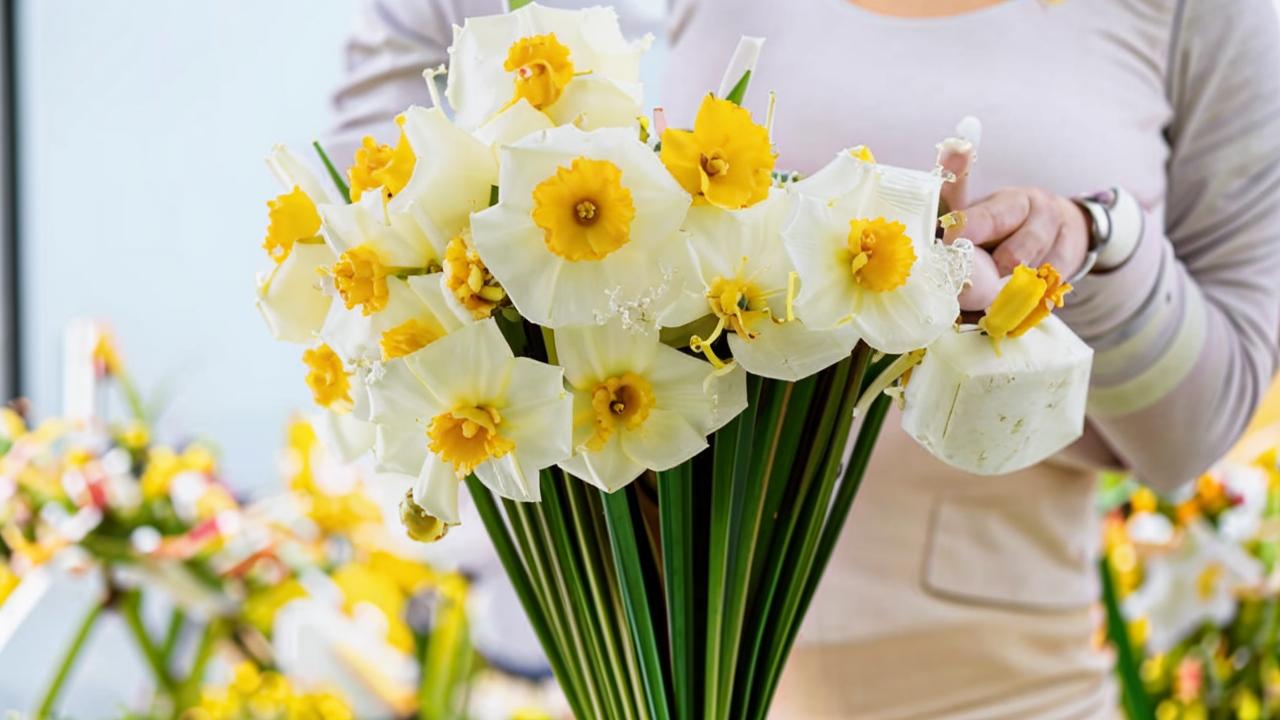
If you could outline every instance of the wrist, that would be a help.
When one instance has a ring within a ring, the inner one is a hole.
[[[1123,265],[1134,252],[1143,233],[1144,215],[1136,199],[1128,192],[1118,187],[1089,196],[1073,200],[1087,216],[1090,236],[1089,249],[1081,268],[1071,280],[1076,281],[1091,272],[1105,272]]]

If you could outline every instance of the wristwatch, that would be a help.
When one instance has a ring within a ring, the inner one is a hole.
[[[1141,207],[1131,194],[1120,188],[1113,188],[1093,195],[1075,198],[1074,202],[1081,207],[1090,219],[1090,241],[1089,248],[1080,268],[1067,282],[1076,283],[1091,272],[1111,270],[1123,264],[1132,254],[1143,234],[1145,219]]]

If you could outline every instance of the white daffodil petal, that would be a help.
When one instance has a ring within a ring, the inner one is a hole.
[[[441,331],[438,321],[404,279],[389,276],[386,280],[388,294],[385,308],[367,316],[360,307],[347,309],[342,302],[334,302],[319,337],[349,363],[368,360],[378,360],[382,358],[381,342],[383,333],[411,319],[419,320],[436,331]]]
[[[516,142],[536,132],[554,127],[554,124],[546,114],[533,108],[524,98],[503,110],[475,131],[476,137],[494,150],[495,163],[499,157],[498,151],[503,147]]]
[[[383,206],[383,200],[380,193],[366,193],[359,202],[339,205],[318,205],[317,209],[322,219],[322,234],[336,256],[356,247],[369,247],[376,251],[380,261],[386,266],[412,268],[425,268],[433,261],[439,261],[439,254],[425,232],[405,214],[388,217]]]
[[[416,158],[412,174],[406,186],[388,204],[388,213],[407,212],[421,222],[424,231],[441,233],[440,237],[432,238],[437,253],[443,253],[445,243],[465,228],[471,213],[487,207],[491,188],[497,181],[497,166],[491,150],[469,133],[455,126],[439,108],[412,107],[404,113],[403,129]]]
[[[574,476],[607,492],[614,492],[624,487],[642,474],[645,469],[643,465],[631,458],[623,451],[620,434],[614,433],[600,450],[578,452],[573,458],[560,463],[560,467]]]
[[[691,458],[707,447],[705,436],[678,413],[660,408],[654,408],[641,427],[620,433],[623,452],[634,461],[651,470],[660,471],[669,469]]]
[[[628,372],[644,373],[654,364],[660,347],[657,331],[625,327],[617,320],[603,324],[559,329],[554,335],[558,359],[570,384],[579,387]]]
[[[376,460],[375,467],[376,471],[416,476],[422,471],[423,465],[429,454],[427,447],[428,440],[424,429],[416,423],[396,423],[394,424],[378,424],[375,428],[374,454]]]
[[[844,261],[849,255],[847,248],[848,224],[839,222],[825,203],[815,198],[801,197],[795,215],[783,234],[784,243],[799,276],[800,289],[794,303],[796,313],[807,326],[816,330],[828,329],[849,321],[854,309],[854,286],[851,267]]]
[[[858,339],[858,333],[849,324],[822,331],[810,330],[798,321],[779,324],[761,323],[759,333],[754,339],[746,340],[736,334],[731,334],[727,340],[734,359],[747,371],[755,375],[788,381],[795,381],[809,376],[849,356]]]
[[[711,397],[713,414],[710,428],[707,432],[708,435],[716,431],[735,418],[747,407],[746,386],[747,373],[740,364],[735,363],[731,369],[719,372],[712,376],[706,387]]]
[[[631,43],[623,38],[616,14],[612,9],[597,7],[580,10],[553,9],[531,4],[511,13],[468,18],[461,28],[455,27],[450,57],[446,95],[460,125],[468,130],[481,126],[504,108],[515,95],[515,72],[504,69],[503,64],[512,45],[522,38],[553,33],[558,42],[567,47],[574,72],[599,77],[626,87],[638,84],[640,56],[651,44],[650,36]]]
[[[638,98],[639,90],[638,84],[628,89],[599,76],[589,75],[575,78],[566,86],[560,99],[547,109],[547,114],[556,125],[572,123],[585,130],[591,130],[608,127],[618,127],[635,128],[642,112]]]
[[[929,252],[919,258],[905,284],[896,290],[883,293],[863,292],[856,301],[856,310],[851,321],[852,325],[871,347],[881,352],[899,354],[927,346],[954,325],[959,312],[958,287],[952,286],[945,276],[945,268],[939,266],[938,253]]]
[[[333,263],[336,258],[326,245],[295,243],[288,257],[273,269],[259,285],[257,292],[257,306],[274,338],[282,341],[307,344],[312,342],[323,324],[332,299],[319,288],[319,270]]]
[[[494,320],[488,319],[462,328],[404,358],[408,366],[429,392],[439,399],[440,404],[448,409],[462,400],[473,402],[499,397],[502,388],[507,387],[510,360],[514,357]]]
[[[506,398],[507,404],[502,410],[502,432],[514,442],[523,466],[532,471],[550,466],[571,455],[573,399],[563,389],[563,371],[559,368],[526,358],[516,358],[512,364]]]
[[[552,328],[595,323],[612,316],[624,316],[639,324],[654,322],[668,309],[678,268],[689,263],[677,229],[691,201],[650,149],[628,130],[604,129],[587,133],[568,125],[532,135],[503,150],[500,173],[501,194],[499,204],[472,217],[473,242],[483,261],[507,292],[521,314],[533,322]],[[554,253],[546,242],[546,232],[532,221],[534,188],[579,157],[609,162],[621,171],[621,184],[630,194],[634,212],[624,243],[599,259],[569,261]]]
[[[448,409],[439,399],[435,397],[409,369],[403,360],[395,360],[384,364],[378,376],[367,381],[370,401],[370,419],[376,423],[404,425],[414,423],[426,423],[436,414]]]
[[[696,429],[704,435],[711,432],[716,423],[716,404],[720,401],[711,390],[710,384],[714,369],[708,362],[690,356],[664,345],[660,345],[654,362],[646,373],[647,380],[651,383],[657,408],[677,413]],[[739,374],[738,379],[745,383],[745,375]],[[742,398],[745,404],[745,385]]]
[[[540,478],[538,472],[526,467],[517,451],[495,459],[487,461],[476,468],[475,474],[489,489],[503,497],[520,502],[536,502],[540,500]]]
[[[323,447],[333,451],[342,462],[349,464],[371,449],[375,440],[375,425],[371,422],[357,419],[350,414],[339,414],[324,410],[312,417],[309,422],[315,430]]]
[[[321,181],[307,166],[304,162],[283,145],[275,145],[267,159],[269,169],[286,192],[296,187],[301,189],[314,203],[319,204],[345,200],[338,198],[330,192],[330,185]]]
[[[433,454],[429,453],[413,486],[413,500],[429,514],[448,524],[456,524],[460,522],[460,515],[458,507],[459,486],[461,482],[455,473],[453,467]]]

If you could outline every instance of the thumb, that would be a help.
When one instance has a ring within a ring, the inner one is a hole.
[[[938,145],[937,165],[954,180],[944,183],[941,189],[941,214],[968,207],[968,180],[976,157],[981,135],[981,122],[973,116],[966,116],[957,124],[955,137],[947,138]]]

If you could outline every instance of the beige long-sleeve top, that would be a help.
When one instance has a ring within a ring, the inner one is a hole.
[[[1080,281],[1061,316],[1096,350],[1087,435],[1064,459],[1003,478],[976,478],[945,467],[913,444],[890,420],[788,672],[779,703],[779,718],[1094,717],[1109,711],[1105,658],[1092,649],[1088,607],[1096,598],[1091,468],[1121,464],[1156,486],[1170,490],[1203,470],[1233,444],[1276,368],[1280,338],[1280,36],[1271,0],[1014,0],[960,16],[911,20],[874,15],[844,0],[677,0],[669,21],[671,46],[660,99],[674,125],[688,125],[701,95],[714,88],[740,34],[768,37],[747,105],[760,117],[767,89],[779,91],[775,136],[781,166],[806,171],[822,166],[839,148],[867,143],[883,163],[931,167],[934,147],[966,113],[982,118],[986,130],[971,187],[978,196],[1007,185],[1034,185],[1071,197],[1118,184],[1137,196],[1147,210],[1143,238],[1124,266]],[[420,69],[444,61],[453,22],[500,9],[498,0],[370,0],[349,46],[350,76],[335,98],[342,131],[353,135],[378,129],[410,102],[426,102]]]

